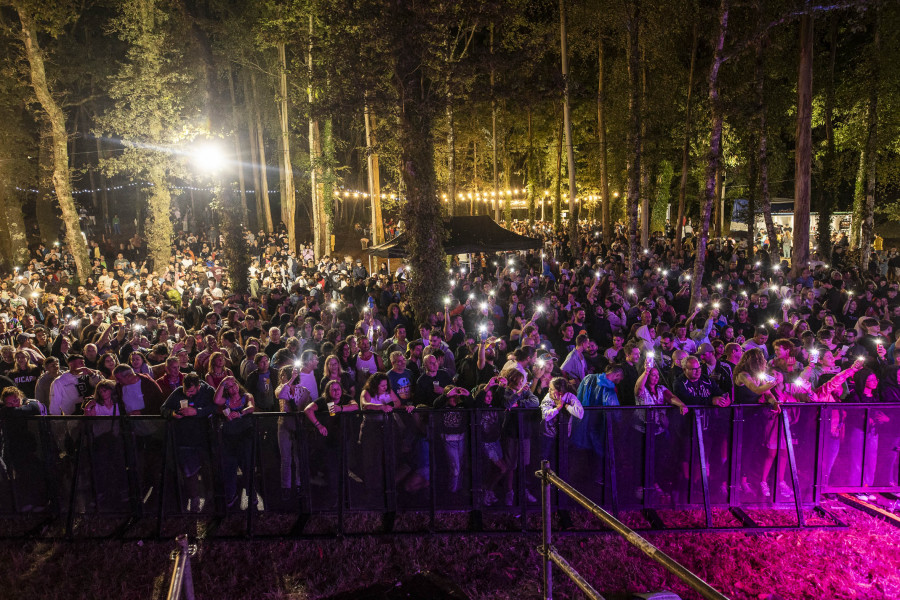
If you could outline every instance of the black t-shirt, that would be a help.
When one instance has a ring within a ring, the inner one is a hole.
[[[452,379],[448,372],[443,369],[439,369],[434,377],[424,373],[419,378],[416,385],[416,403],[432,406],[434,402],[441,394],[441,392],[436,392],[434,388],[436,383],[442,388],[452,384]]]
[[[696,381],[689,381],[686,376],[682,376],[677,379],[674,388],[675,395],[687,405],[712,406],[712,398],[723,395],[722,391],[714,381],[708,377],[702,376]]]

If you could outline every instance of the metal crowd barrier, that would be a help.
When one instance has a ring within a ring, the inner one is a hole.
[[[358,518],[348,525],[347,514],[380,513],[379,531],[392,533],[397,514],[427,514],[427,530],[439,532],[438,514],[467,512],[466,531],[497,530],[484,524],[485,517],[501,517],[506,529],[529,530],[528,516],[540,510],[533,466],[547,459],[552,469],[594,502],[613,512],[638,510],[650,529],[675,530],[662,519],[670,509],[702,511],[702,522],[690,528],[742,529],[844,525],[819,505],[825,493],[899,491],[900,405],[796,404],[777,414],[764,407],[693,408],[686,416],[669,407],[588,408],[579,424],[563,415],[548,429],[537,409],[453,409],[339,414],[332,418],[325,438],[301,414],[255,413],[242,433],[224,431],[218,416],[204,424],[199,438],[186,441],[177,437],[174,422],[157,417],[9,417],[0,421],[0,537],[59,536],[172,537],[184,519],[212,521],[204,535],[241,536],[328,536],[357,534]],[[794,522],[767,525],[751,512],[759,508],[787,508]],[[568,496],[555,494],[552,502],[567,526],[570,509],[581,510]],[[725,511],[734,525],[714,525],[715,511]]]
[[[602,596],[566,560],[552,545],[552,526],[551,489],[557,488],[646,555],[675,575],[703,597],[709,600],[729,600],[725,596],[714,589],[708,583],[666,554],[566,482],[550,469],[548,461],[544,460],[541,465],[541,470],[534,474],[542,480],[542,545],[537,549],[542,556],[543,596],[545,600],[553,600],[553,589],[552,566],[555,565],[567,575],[587,597],[593,600],[603,600]]]

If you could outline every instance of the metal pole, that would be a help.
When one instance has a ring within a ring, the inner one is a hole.
[[[729,599],[713,588],[706,582],[632,530],[550,470],[545,474],[538,470],[536,477],[543,477],[561,490],[603,522],[608,527],[623,537],[646,555],[665,567],[670,572],[678,577],[707,600],[727,600]]]
[[[195,547],[188,544],[188,539],[186,534],[182,534],[176,537],[177,548],[172,553],[172,558],[175,562],[166,600],[179,600],[183,597],[186,600],[195,600],[192,578],[190,558],[195,551]]]
[[[544,600],[552,600],[553,595],[552,590],[552,563],[550,558],[551,548],[551,538],[552,534],[551,525],[551,486],[546,476],[550,472],[549,461],[543,460],[541,464],[541,486],[542,508],[542,542],[543,594]]]

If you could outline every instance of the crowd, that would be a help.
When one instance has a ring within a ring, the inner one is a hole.
[[[547,224],[516,224],[513,229],[545,239],[543,251],[451,258],[446,274],[451,288],[442,310],[416,321],[407,302],[407,266],[392,270],[382,263],[372,274],[358,258],[328,257],[316,261],[308,248],[291,255],[283,235],[245,233],[252,258],[249,291],[231,291],[217,241],[197,232],[179,231],[167,269],[148,272],[138,244],[91,244],[92,278],[74,286],[72,259],[59,245],[34,247],[31,260],[0,281],[0,414],[4,470],[14,469],[17,415],[160,415],[172,422],[189,508],[196,508],[204,493],[205,435],[211,421],[220,426],[225,450],[225,499],[233,505],[250,474],[251,412],[283,413],[263,435],[280,456],[279,481],[283,498],[297,492],[301,468],[296,429],[303,426],[323,441],[306,466],[329,477],[336,473],[336,429],[344,412],[363,414],[355,443],[377,449],[386,420],[396,423],[402,443],[400,488],[411,494],[429,485],[429,450],[423,431],[423,409],[440,409],[436,439],[448,493],[461,492],[469,431],[458,409],[485,408],[479,422],[481,449],[489,467],[484,502],[514,504],[513,478],[519,459],[532,453],[517,446],[520,426],[541,441],[535,455],[552,458],[558,435],[568,436],[575,465],[599,480],[605,413],[584,409],[599,406],[667,406],[672,408],[631,411],[629,426],[641,432],[652,429],[660,445],[684,443],[690,424],[683,416],[695,407],[753,406],[759,409],[746,427],[760,460],[741,477],[742,492],[759,497],[792,496],[779,453],[786,443],[779,415],[793,403],[828,403],[825,471],[828,478],[841,448],[865,448],[869,461],[850,461],[864,485],[872,485],[880,468],[897,484],[900,411],[871,409],[868,425],[849,409],[851,403],[900,403],[900,301],[897,278],[814,257],[796,278],[789,277],[789,263],[764,245],[752,249],[731,239],[710,242],[699,303],[690,303],[693,240],[687,239],[680,254],[672,234],[654,236],[633,276],[625,269],[627,241],[621,226],[606,240],[588,223],[580,228],[582,255],[570,256],[565,233],[556,235]],[[379,466],[378,452],[366,451],[353,476],[363,480]],[[724,487],[723,462],[711,452],[711,481]],[[71,445],[71,427],[55,432],[63,456]],[[709,410],[703,426],[715,427],[716,412]],[[162,448],[146,434],[144,448]],[[658,480],[687,475],[675,469]],[[113,430],[100,423],[94,437]]]

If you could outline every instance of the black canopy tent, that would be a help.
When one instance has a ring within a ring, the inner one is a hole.
[[[445,219],[445,225],[448,235],[443,244],[445,253],[449,255],[485,252],[497,252],[542,249],[542,239],[523,236],[499,226],[490,216],[460,216]],[[387,258],[404,258],[408,255],[407,248],[408,232],[404,232],[391,240],[368,249],[370,255]]]

